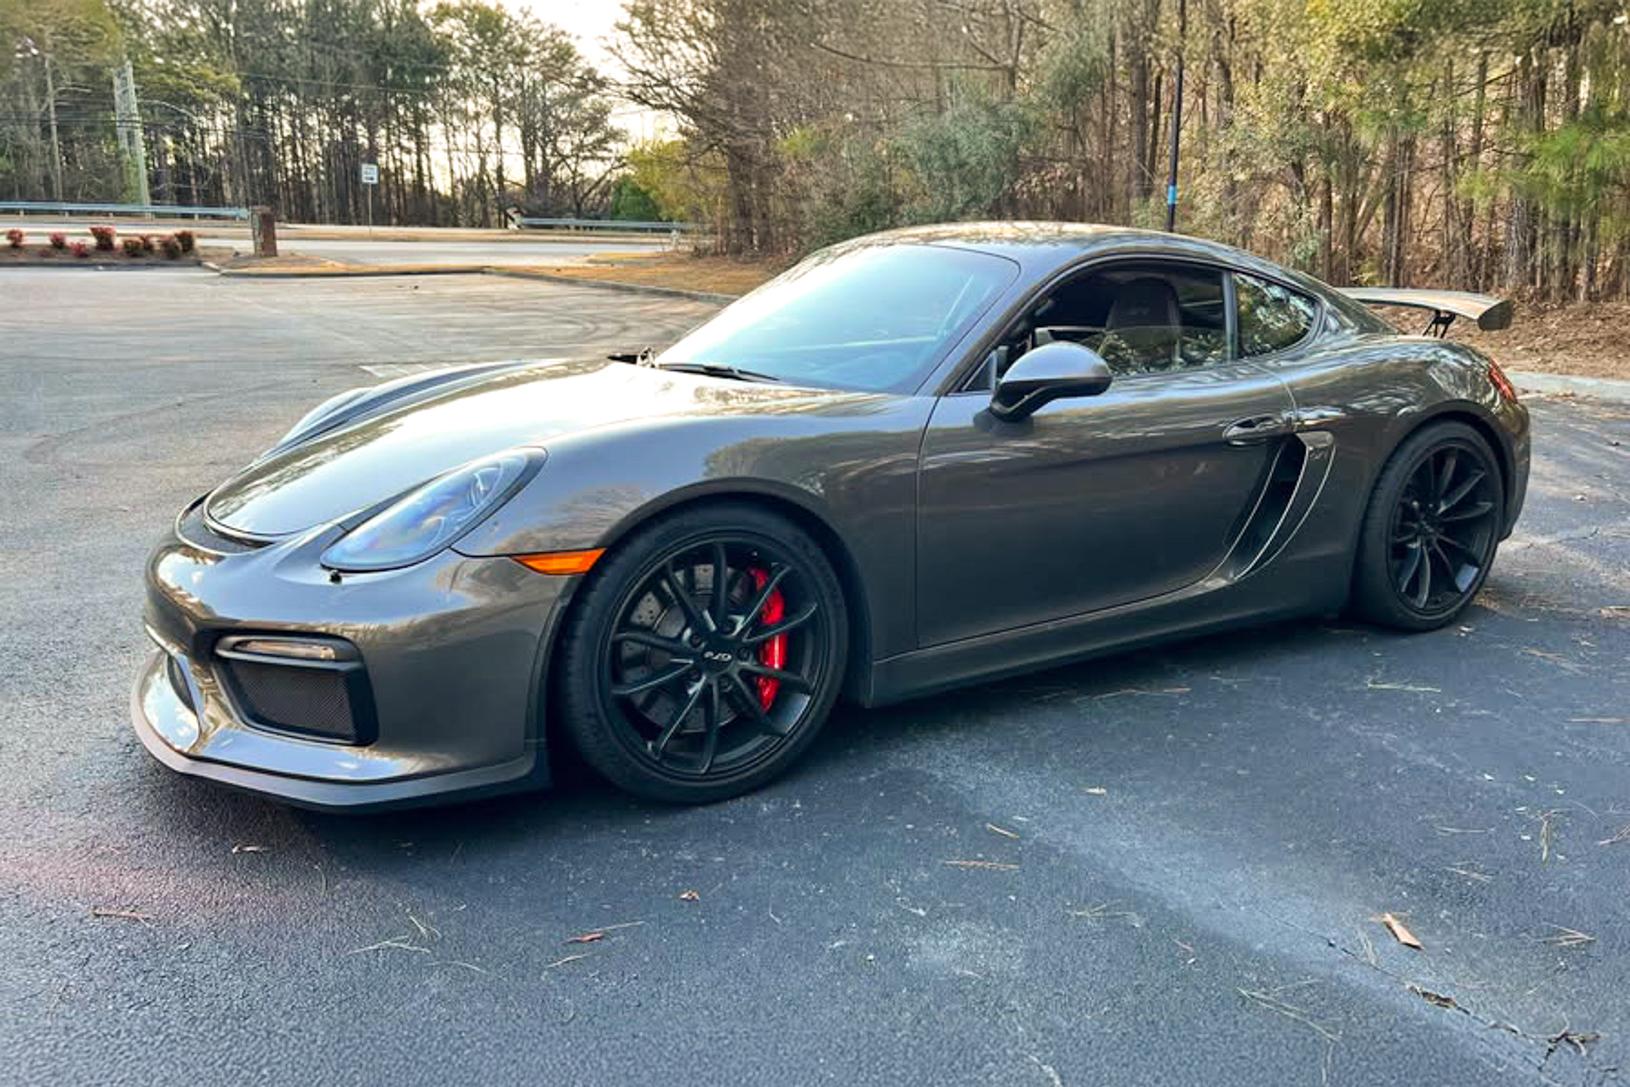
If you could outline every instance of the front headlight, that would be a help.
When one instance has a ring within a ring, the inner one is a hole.
[[[321,563],[332,569],[357,572],[392,569],[415,564],[447,547],[510,497],[542,460],[542,451],[513,450],[471,462],[426,483],[356,527],[323,553]]]

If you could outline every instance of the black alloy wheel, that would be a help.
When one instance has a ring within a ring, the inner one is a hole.
[[[1430,427],[1407,440],[1388,463],[1372,497],[1363,532],[1355,585],[1355,605],[1371,619],[1407,629],[1431,629],[1447,623],[1469,603],[1488,575],[1499,539],[1503,516],[1503,491],[1500,471],[1485,439],[1471,427],[1456,422]]]
[[[656,799],[698,801],[734,795],[776,776],[810,742],[830,709],[843,671],[845,618],[841,589],[820,548],[795,526],[753,507],[703,507],[641,533],[609,557],[577,609],[566,652],[566,721],[587,761],[618,785]]]
[[[1492,519],[1498,504],[1492,472],[1452,443],[1431,450],[1416,468],[1394,509],[1391,562],[1394,588],[1409,606],[1426,615],[1458,605],[1469,588],[1478,582],[1492,552],[1496,529]]]

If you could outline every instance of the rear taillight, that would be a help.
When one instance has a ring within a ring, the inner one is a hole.
[[[1518,395],[1515,387],[1497,363],[1490,361],[1488,368],[1488,377],[1505,401],[1515,404],[1518,400]]]

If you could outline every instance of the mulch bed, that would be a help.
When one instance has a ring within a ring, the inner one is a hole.
[[[231,250],[197,248],[172,260],[161,251],[132,257],[127,255],[119,248],[109,251],[90,249],[84,257],[78,257],[70,249],[57,250],[43,244],[37,244],[30,240],[21,248],[13,248],[0,242],[0,267],[23,266],[72,266],[103,267],[113,265],[136,266],[196,266],[204,261],[230,257]]]

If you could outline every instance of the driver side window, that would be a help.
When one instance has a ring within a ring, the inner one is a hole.
[[[1097,268],[1062,283],[1022,318],[984,364],[971,387],[993,388],[996,378],[1024,352],[1056,340],[1070,340],[1096,350],[1116,376],[1190,369],[1220,363],[1228,358],[1227,321],[1221,270],[1166,262],[1137,261]]]

